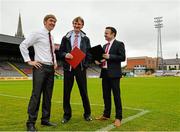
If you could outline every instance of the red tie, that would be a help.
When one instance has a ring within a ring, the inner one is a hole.
[[[51,34],[49,31],[48,35],[49,33],[49,38],[50,46],[50,50],[52,58],[52,61],[54,65],[54,58],[52,45]]]
[[[78,37],[79,37],[77,33],[75,36],[75,37],[73,45],[73,48],[78,47]]]
[[[110,43],[107,43],[106,46],[105,50],[105,54],[107,54],[109,49]],[[104,61],[103,63],[102,61],[102,66],[105,66],[106,65],[106,61]]]

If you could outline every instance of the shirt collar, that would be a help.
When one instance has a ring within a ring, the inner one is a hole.
[[[73,30],[72,35],[73,37],[77,34],[75,33]],[[78,38],[80,36],[80,32],[76,35],[78,35]]]
[[[48,31],[46,27],[43,27],[42,30],[43,32],[48,33],[51,31]]]
[[[114,42],[115,38],[113,39],[109,42],[107,43],[110,43],[111,46],[113,42]]]
[[[69,38],[71,37],[74,31],[75,30],[72,30],[66,34],[66,37]],[[82,31],[80,31],[79,34],[80,37],[85,37],[87,35]]]

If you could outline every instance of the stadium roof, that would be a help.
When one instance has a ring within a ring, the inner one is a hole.
[[[4,43],[5,45],[7,43],[12,44],[18,44],[19,45],[25,38],[16,37],[2,34],[0,34],[0,43]]]
[[[180,65],[180,59],[178,58],[174,59],[164,59],[164,64],[169,65]]]
[[[10,56],[21,56],[19,49],[19,44],[26,38],[12,36],[8,35],[0,34],[0,55],[3,56],[7,56],[5,57]]]

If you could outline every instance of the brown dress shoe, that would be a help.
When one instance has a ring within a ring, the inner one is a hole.
[[[109,118],[102,115],[102,116],[97,117],[94,119],[99,120],[108,120]]]
[[[120,127],[121,125],[121,121],[119,119],[115,119],[114,124],[115,127]]]

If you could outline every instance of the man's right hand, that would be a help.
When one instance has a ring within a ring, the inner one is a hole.
[[[42,65],[40,65],[42,64],[37,61],[28,61],[27,63],[32,66],[33,66],[38,69],[39,67],[40,69]]]
[[[65,58],[69,59],[73,59],[73,56],[69,53],[68,52],[65,56]]]

